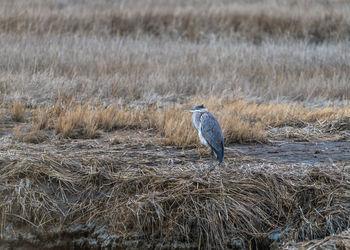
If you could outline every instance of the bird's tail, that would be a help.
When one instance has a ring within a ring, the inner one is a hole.
[[[217,159],[220,163],[223,162],[224,158],[224,149],[223,145],[221,145],[222,147],[218,150],[214,148],[212,148],[213,151]]]

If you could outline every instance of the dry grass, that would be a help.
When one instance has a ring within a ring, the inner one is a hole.
[[[134,144],[116,135],[111,142],[112,149],[100,142],[94,146],[80,140],[68,142],[66,149],[61,143],[57,148],[56,143],[43,145],[49,153],[42,153],[42,149],[27,144],[2,145],[8,154],[0,164],[0,180],[4,186],[0,191],[0,196],[5,197],[0,207],[1,220],[1,234],[8,235],[8,225],[11,221],[17,225],[26,225],[40,237],[40,230],[61,227],[65,235],[80,235],[67,230],[77,225],[88,224],[95,228],[108,227],[108,234],[115,234],[120,237],[105,242],[98,232],[79,230],[85,238],[79,246],[92,247],[89,242],[109,246],[116,244],[123,246],[130,244],[143,248],[148,244],[173,246],[175,241],[195,248],[199,247],[225,249],[229,247],[267,247],[273,244],[278,247],[282,243],[317,239],[341,232],[349,226],[350,188],[346,180],[350,177],[347,164],[335,166],[278,165],[228,158],[224,166],[208,175],[207,165],[199,162],[193,164],[193,155],[184,160],[184,154],[173,152],[170,159],[165,154],[164,146],[151,152],[145,151],[144,147],[154,146],[154,138],[149,142],[143,140]],[[157,109],[153,107],[141,109],[116,106],[103,107],[88,105],[75,105],[69,101],[61,101],[51,108],[36,109],[34,121],[34,131],[26,133],[25,129],[15,129],[14,138],[22,142],[40,143],[40,132],[51,127],[42,124],[52,124],[58,134],[74,138],[95,138],[100,128],[109,131],[122,128],[138,130],[154,129],[165,138],[167,144],[179,146],[193,145],[198,139],[188,114],[179,107]],[[313,109],[295,104],[264,104],[218,97],[204,100],[198,97],[193,102],[201,103],[205,101],[208,108],[217,116],[223,127],[227,142],[259,140],[265,139],[264,130],[271,126],[282,126],[293,121],[316,123],[337,118],[339,123],[330,123],[333,127],[346,125],[350,108],[329,107]],[[78,244],[68,237],[71,246]]]
[[[14,102],[11,107],[11,115],[12,119],[16,122],[23,122],[25,118],[25,109],[24,105],[20,102]]]
[[[326,121],[339,119],[343,117],[350,116],[350,107],[348,106],[341,107],[337,106],[332,106],[320,108],[312,108],[296,103],[264,104],[259,104],[243,100],[237,100],[225,104],[224,110],[226,115],[233,114],[239,116],[241,119],[257,123],[261,123],[266,126],[280,126],[290,120],[293,120],[313,123],[319,121]]]
[[[76,138],[93,138],[98,136],[97,129],[102,129],[108,131],[123,128],[148,128],[149,120],[146,120],[146,116],[143,111],[137,110],[128,110],[124,108],[111,105],[106,108],[100,107],[95,107],[87,105],[80,105],[71,107],[66,110],[61,110],[57,121],[55,121],[55,129],[56,133],[61,134],[65,137]]]
[[[34,112],[33,123],[34,121],[34,130],[44,130],[49,129],[52,127],[51,120],[52,115],[49,107],[45,107],[41,108],[39,107]]]
[[[298,1],[293,4],[288,1],[264,1],[228,3],[216,0],[220,4],[191,2],[182,4],[171,1],[148,3],[147,8],[136,1],[123,3],[104,1],[100,3],[89,1],[84,4],[68,2],[64,0],[60,3],[39,0],[26,2],[17,0],[12,3],[0,2],[0,29],[4,31],[1,36],[0,85],[0,102],[9,105],[15,100],[25,100],[25,105],[52,105],[63,96],[77,96],[77,103],[101,102],[106,106],[120,102],[129,104],[136,101],[146,104],[163,104],[172,100],[176,102],[186,102],[195,96],[230,95],[267,102],[271,100],[317,102],[349,100],[350,57],[348,42],[349,30],[348,3],[340,0],[333,1],[328,5],[323,1]],[[195,43],[185,37],[199,37]],[[164,34],[154,36],[154,32]]]
[[[350,186],[346,180],[350,178],[348,168],[332,166],[313,167],[301,166],[278,166],[265,164],[247,165],[243,162],[229,162],[227,166],[213,172],[208,176],[201,166],[192,164],[169,166],[145,166],[131,167],[120,163],[127,160],[120,155],[98,157],[102,151],[87,152],[71,150],[61,157],[62,152],[55,152],[42,156],[35,152],[30,153],[30,161],[21,158],[7,159],[1,162],[0,179],[4,186],[0,193],[2,200],[0,207],[2,232],[6,231],[5,227],[10,220],[26,224],[31,228],[48,228],[59,225],[64,228],[81,223],[93,223],[95,227],[108,225],[110,233],[115,233],[122,237],[112,240],[122,246],[125,239],[134,239],[153,244],[160,241],[165,244],[178,241],[192,244],[196,247],[223,249],[240,245],[244,247],[268,247],[274,240],[268,240],[268,236],[278,238],[277,242],[294,240],[299,241],[317,239],[340,232],[349,226],[350,196]]]
[[[258,142],[265,142],[267,139],[266,131],[272,127],[284,127],[282,126],[305,127],[312,125],[317,127],[321,130],[324,129],[332,122],[343,120],[342,125],[333,125],[336,126],[342,126],[346,128],[346,118],[350,116],[350,106],[341,107],[337,106],[332,106],[321,108],[312,108],[296,103],[281,103],[277,104],[273,103],[264,103],[260,104],[242,99],[233,99],[218,96],[205,99],[197,98],[189,105],[204,103],[209,110],[216,115],[223,129],[225,137],[225,143],[228,144],[235,142],[247,142],[251,141]]]
[[[258,43],[267,37],[279,37],[283,36],[301,39],[308,39],[315,42],[321,42],[325,40],[333,40],[346,39],[350,33],[349,27],[350,21],[348,16],[349,4],[345,1],[338,0],[328,4],[322,1],[299,1],[291,3],[287,1],[252,1],[248,3],[238,1],[232,2],[218,0],[201,2],[191,1],[179,3],[175,1],[154,1],[141,4],[137,1],[119,2],[102,1],[98,3],[89,0],[83,4],[70,4],[66,0],[59,3],[52,1],[31,1],[27,2],[21,1],[5,2],[1,4],[0,30],[9,33],[59,34],[70,33],[84,35],[122,36],[131,35],[137,38],[142,34],[147,34],[155,36],[161,36],[168,35],[174,38],[183,37],[193,40],[205,39],[210,34],[221,36],[233,35],[240,38],[247,38]]]
[[[18,126],[13,129],[13,137],[12,137],[16,142],[20,142],[37,144],[45,142],[49,137],[44,131],[38,130],[31,130],[30,128],[22,126]]]
[[[315,240],[304,242],[298,242],[300,243],[293,242],[289,242],[283,245],[283,249],[348,249],[350,246],[350,234],[349,230],[345,230],[340,234],[333,235],[326,237],[322,239]]]
[[[59,115],[55,128],[56,132],[63,135],[64,137],[77,138],[94,138],[98,135],[96,129],[97,129],[97,125],[94,119],[92,111],[92,107],[79,105]]]
[[[1,123],[5,120],[6,110],[7,109],[0,109],[0,123]]]
[[[229,39],[220,39],[195,43],[182,40],[177,41],[145,37],[135,40],[128,37],[109,38],[69,36],[58,37],[49,35],[41,36],[27,35],[21,36],[4,34],[1,50],[2,57],[0,62],[2,69],[0,80],[9,84],[5,85],[0,98],[4,103],[9,105],[17,98],[30,101],[30,105],[54,104],[62,96],[77,96],[77,103],[90,103],[91,101],[109,104],[122,103],[130,104],[136,101],[148,104],[163,104],[170,101],[183,102],[195,96],[230,95],[252,99],[257,99],[267,102],[271,100],[284,101],[322,102],[331,101],[335,102],[348,100],[350,96],[349,80],[350,74],[348,43],[344,42],[315,45],[311,45],[303,41],[276,42],[272,41],[265,42],[259,46],[243,42],[234,43]]]
[[[124,1],[15,0],[0,2],[0,124],[0,249],[10,236],[31,247],[46,248],[33,239],[50,242],[58,249],[64,245],[91,248],[119,246],[141,248],[173,248],[179,242],[193,248],[259,248],[293,246],[293,242],[318,239],[349,229],[350,194],[348,162],[318,166],[276,164],[234,155],[227,147],[225,164],[207,176],[207,154],[201,155],[193,145],[199,145],[197,133],[191,124],[191,115],[182,108],[203,103],[219,120],[225,135],[225,143],[264,142],[274,139],[311,137],[320,140],[341,138],[349,141],[350,118],[350,58],[348,39],[350,35],[349,3],[345,1],[282,0],[246,1],[207,0],[176,1],[172,0]],[[99,231],[100,227],[106,227],[107,240]],[[95,229],[78,229],[90,225]],[[19,234],[23,228],[31,233]],[[18,127],[14,122],[27,122]],[[180,147],[189,147],[181,153]],[[150,133],[150,138],[140,137]]]
[[[191,114],[183,110],[183,107],[157,109],[153,107],[140,109],[113,105],[105,107],[86,105],[70,105],[62,109],[56,108],[66,105],[57,102],[55,107],[38,109],[34,112],[34,121],[33,130],[47,129],[54,126],[56,132],[64,137],[77,138],[94,138],[99,135],[98,130],[111,131],[119,129],[136,129],[140,130],[151,129],[157,130],[161,137],[165,138],[165,143],[179,147],[192,146],[199,141],[191,122]],[[350,117],[350,107],[346,106],[342,108],[337,106],[333,106],[322,108],[309,108],[296,103],[286,104],[259,104],[241,99],[232,99],[225,97],[215,97],[206,99],[195,98],[194,103],[189,103],[188,106],[194,106],[194,104],[204,103],[209,110],[216,115],[223,129],[226,144],[248,142],[267,142],[267,130],[271,128],[288,126],[302,128],[312,125],[318,127],[323,133],[332,132],[340,131],[340,127],[347,128],[347,117]]]
[[[121,124],[125,123],[126,120],[121,117],[121,115],[118,115],[117,108],[115,105],[111,105],[105,109],[99,109],[96,114],[96,122],[98,127],[108,131],[110,131],[118,126],[117,122]],[[125,119],[125,114],[124,117]]]

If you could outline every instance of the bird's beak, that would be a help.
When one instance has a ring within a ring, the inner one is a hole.
[[[192,112],[196,109],[194,108],[187,108],[183,110]]]

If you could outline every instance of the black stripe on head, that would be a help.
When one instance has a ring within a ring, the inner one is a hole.
[[[197,106],[193,107],[197,110],[204,109],[205,108],[203,104],[199,105],[195,105]]]

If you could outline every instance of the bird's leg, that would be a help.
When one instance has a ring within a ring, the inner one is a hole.
[[[211,173],[212,169],[213,171],[215,167],[213,167],[213,162],[214,154],[212,150],[211,151],[210,157],[211,156],[210,162],[210,166],[209,169]]]

